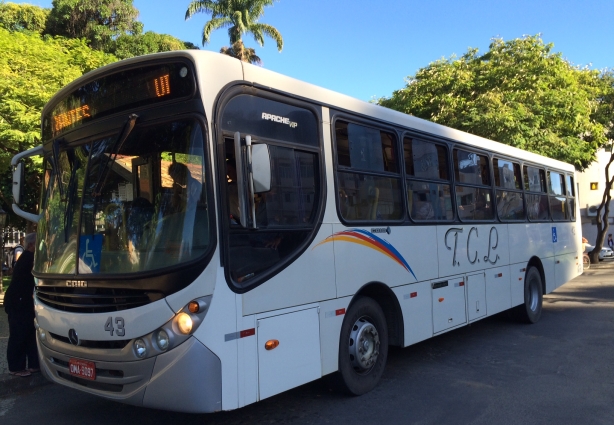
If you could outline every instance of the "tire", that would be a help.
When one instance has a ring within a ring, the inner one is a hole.
[[[583,254],[583,269],[586,270],[590,269],[591,262],[590,261],[590,257],[587,255],[589,254]]]
[[[524,303],[518,306],[514,309],[515,317],[520,321],[526,323],[533,324],[539,321],[542,312],[543,298],[543,285],[541,275],[536,267],[529,267],[525,275],[524,296]]]
[[[384,314],[379,304],[371,298],[365,297],[358,297],[350,306],[342,324],[339,346],[339,370],[337,374],[337,380],[343,390],[353,395],[362,395],[372,390],[378,383],[384,371],[388,352],[388,341],[387,326]]]

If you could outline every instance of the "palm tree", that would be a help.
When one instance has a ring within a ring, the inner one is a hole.
[[[238,59],[244,62],[253,64],[260,65],[262,61],[255,53],[255,49],[251,48],[246,48],[241,40],[239,40],[230,47],[223,47],[220,49],[220,53],[228,55]]]
[[[228,28],[228,33],[231,46],[222,48],[220,52],[238,58],[243,61],[253,63],[260,63],[260,59],[255,54],[255,50],[244,47],[242,38],[244,34],[251,33],[258,44],[263,47],[265,35],[271,38],[277,43],[278,52],[283,49],[283,38],[277,29],[271,25],[259,23],[258,19],[264,14],[264,8],[273,4],[276,0],[193,0],[188,7],[185,16],[186,20],[198,13],[212,14],[211,19],[204,25],[202,40],[203,45],[208,44],[212,31],[221,28]]]

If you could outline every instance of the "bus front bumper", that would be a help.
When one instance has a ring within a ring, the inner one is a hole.
[[[99,361],[84,353],[82,349],[59,342],[49,345],[38,338],[38,349],[42,367],[47,376],[54,382],[112,400],[134,405],[181,412],[204,413],[220,411],[222,407],[221,401],[222,391],[221,363],[218,357],[199,341],[192,336],[185,342],[168,352],[157,356],[137,361]],[[69,368],[70,358],[95,362],[96,374],[95,380],[89,380],[71,375]]]

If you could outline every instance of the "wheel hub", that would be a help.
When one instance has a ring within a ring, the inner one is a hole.
[[[379,352],[380,343],[379,334],[375,326],[364,317],[357,320],[353,326],[350,334],[349,343],[349,347],[350,359],[355,370],[360,373],[368,372],[376,363]]]

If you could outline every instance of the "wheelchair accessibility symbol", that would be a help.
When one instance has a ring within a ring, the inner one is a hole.
[[[557,232],[556,227],[552,227],[552,242],[555,243],[558,241],[557,234]]]
[[[100,263],[103,235],[81,235],[80,240],[79,254],[80,262],[80,268],[84,266],[89,269],[89,272],[93,273],[98,273],[100,270]],[[79,270],[82,272],[88,272],[87,270]]]

